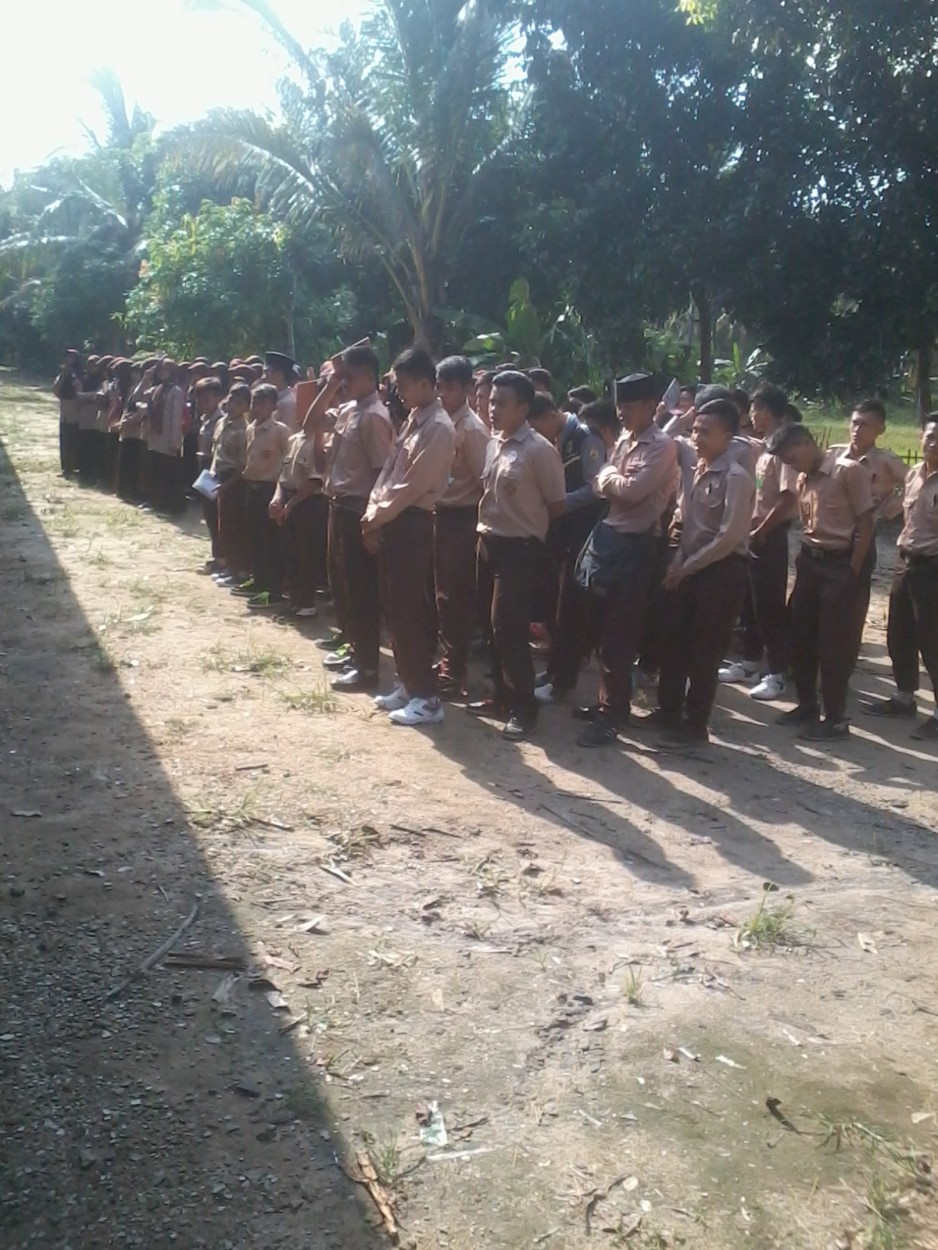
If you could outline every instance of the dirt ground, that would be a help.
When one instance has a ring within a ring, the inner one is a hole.
[[[857,716],[853,738],[825,752],[798,743],[740,689],[722,690],[711,750],[688,756],[662,754],[638,737],[605,754],[579,751],[567,707],[548,709],[535,742],[512,746],[455,707],[437,732],[396,730],[362,697],[332,698],[312,641],[329,623],[259,620],[197,572],[208,546],[196,512],[173,524],[56,477],[56,411],[49,394],[7,379],[0,390],[0,683],[0,851],[0,1070],[3,1074],[0,1237],[2,1247],[371,1250],[389,1239],[375,1196],[388,1195],[402,1245],[424,1250],[613,1248],[938,1248],[938,1204],[930,1170],[938,1138],[938,855],[935,751]],[[854,693],[889,691],[880,579]],[[121,990],[121,982],[190,919],[172,954]],[[379,1183],[363,1186],[362,1158]]]

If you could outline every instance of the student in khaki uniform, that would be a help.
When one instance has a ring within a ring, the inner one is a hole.
[[[916,719],[916,696],[920,683],[919,655],[928,675],[938,702],[938,412],[926,417],[921,444],[923,462],[907,474],[903,498],[904,525],[898,540],[899,561],[890,590],[887,641],[897,691],[889,699],[861,701],[861,709],[871,716]],[[938,709],[910,735],[918,741],[938,741],[938,714]]]
[[[594,748],[610,744],[630,721],[632,673],[658,560],[661,523],[671,504],[678,475],[675,442],[658,427],[654,418],[660,389],[652,375],[635,374],[616,382],[617,411],[624,431],[592,485],[596,496],[608,504],[609,512],[594,531],[578,564],[578,572],[590,596],[599,644],[600,685],[598,706],[575,709],[574,716],[590,721],[577,741],[583,747]]]
[[[871,476],[871,489],[875,507],[874,522],[894,520],[902,515],[904,486],[908,467],[893,451],[875,445],[886,429],[886,409],[880,401],[873,399],[859,403],[850,418],[850,444],[834,446],[830,449],[867,466]],[[862,593],[858,601],[855,627],[861,643],[870,603],[872,576],[876,566],[877,548],[874,535],[861,575]]]
[[[248,419],[251,401],[250,387],[245,383],[235,383],[227,396],[224,414],[214,428],[210,471],[221,483],[216,498],[220,556],[223,568],[213,576],[220,586],[230,587],[239,585],[247,579],[250,559],[246,528],[246,490],[243,480],[246,457]]]
[[[99,355],[89,355],[78,394],[76,449],[76,462],[79,478],[82,484],[88,486],[95,485],[97,462],[96,451],[96,434],[100,410],[104,403],[101,390],[104,380],[104,373]]]
[[[325,569],[320,566],[321,541],[319,532],[324,531],[328,518],[328,506],[322,491],[322,475],[317,465],[317,436],[314,432],[301,429],[289,439],[276,491],[270,505],[270,515],[280,524],[285,577],[289,595],[289,609],[294,616],[307,619],[316,617],[315,595],[324,577]]]
[[[377,558],[364,545],[360,524],[372,489],[388,455],[394,438],[389,412],[378,393],[380,365],[376,353],[368,345],[348,347],[328,364],[326,383],[305,415],[306,429],[329,437],[325,460],[324,491],[329,501],[328,544],[328,572],[340,633],[337,638],[323,641],[323,648],[330,651],[323,665],[340,674],[355,671],[378,673],[380,618]]]
[[[63,477],[67,477],[78,470],[77,450],[78,442],[78,428],[80,405],[79,398],[82,376],[80,353],[75,349],[67,349],[53,386],[53,392],[59,402],[60,416],[59,434],[60,468]]]
[[[293,359],[287,354],[270,351],[264,357],[265,377],[278,391],[277,421],[287,426],[292,435],[298,428],[298,416],[296,406],[296,384],[302,377],[302,371]]]
[[[692,438],[699,459],[692,483],[681,491],[671,530],[677,546],[661,586],[665,592],[657,710],[643,723],[663,728],[667,744],[706,744],[709,740],[708,723],[717,691],[720,663],[726,652],[744,595],[749,537],[755,492],[755,481],[733,457],[730,448],[740,417],[732,400],[715,398],[696,410]]]
[[[199,471],[209,468],[213,457],[212,453],[215,429],[223,416],[221,383],[216,376],[201,378],[193,388],[194,410],[193,423],[198,432],[196,445],[197,465]],[[211,557],[204,566],[206,572],[211,573],[222,571],[226,566],[221,551],[217,496],[213,500],[200,495],[203,517],[211,539]]]
[[[768,671],[748,692],[756,701],[773,701],[785,692],[785,679],[790,663],[790,636],[787,605],[789,560],[788,540],[791,522],[797,510],[797,472],[767,451],[763,440],[758,445],[758,458],[756,466],[756,494],[750,539],[747,595],[740,623],[742,638],[742,659],[722,667],[719,675],[722,682],[746,682],[758,674],[765,660]],[[771,384],[763,384],[754,394],[750,408],[754,429],[759,439],[765,440],[792,419],[801,420],[800,413],[790,405],[784,390]]]
[[[495,435],[488,449],[478,521],[480,599],[489,606],[492,634],[494,697],[468,705],[467,711],[476,716],[503,716],[507,718],[502,737],[515,742],[529,737],[536,728],[538,705],[535,695],[535,674],[529,646],[532,607],[546,557],[545,541],[550,520],[564,514],[566,489],[562,460],[557,449],[533,430],[527,420],[534,397],[534,385],[526,375],[512,370],[496,374],[489,405]]]
[[[808,430],[797,424],[788,424],[771,437],[766,448],[799,473],[798,493],[803,532],[802,548],[796,562],[796,579],[790,602],[792,658],[798,704],[779,718],[779,723],[802,726],[800,737],[820,741],[845,738],[850,734],[846,710],[849,679],[857,662],[860,640],[855,628],[859,600],[864,593],[862,573],[874,535],[874,508],[869,469],[832,451],[822,452]],[[820,723],[817,689],[819,671],[825,719]]]
[[[437,395],[436,367],[431,357],[420,348],[411,348],[396,359],[393,369],[396,387],[410,416],[400,432],[371,493],[361,525],[365,547],[379,552],[383,599],[398,676],[394,691],[375,700],[377,707],[388,711],[393,724],[416,727],[441,723],[444,715],[433,668],[435,641],[427,589],[433,566],[433,512],[449,481],[456,440],[454,426]]]
[[[275,492],[290,435],[287,427],[274,420],[278,399],[275,386],[261,383],[252,389],[250,410],[251,420],[246,433],[246,455],[243,476],[245,492],[245,519],[251,555],[251,581],[233,588],[232,594],[247,598],[249,607],[255,609],[281,603],[283,574],[279,524],[268,512]]]
[[[490,431],[470,407],[469,394],[473,384],[472,366],[465,357],[449,357],[438,363],[437,370],[437,388],[440,401],[454,425],[455,447],[449,481],[436,506],[434,533],[434,573],[440,654],[438,673],[438,692],[444,697],[461,692],[465,686],[471,639],[477,616],[476,560],[478,508],[482,495],[482,479],[490,436]]]
[[[147,443],[147,478],[151,503],[156,510],[171,513],[178,513],[184,509],[181,453],[183,437],[184,391],[176,384],[176,363],[166,356],[156,365],[152,378],[153,384],[145,391]]]

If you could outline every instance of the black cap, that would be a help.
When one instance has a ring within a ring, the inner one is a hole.
[[[303,375],[301,370],[295,361],[287,354],[269,351],[265,354],[264,365],[267,370],[274,368],[280,371],[288,378],[300,379]]]
[[[636,373],[617,380],[615,388],[617,404],[647,401],[657,401],[661,398],[660,384],[654,375],[645,373]]]

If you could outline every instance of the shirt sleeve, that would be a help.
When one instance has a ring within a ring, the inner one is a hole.
[[[855,519],[858,520],[874,509],[875,505],[871,488],[872,476],[866,466],[859,462],[851,461],[839,461],[843,474],[845,490]]]
[[[584,485],[576,490],[566,494],[565,500],[568,511],[574,511],[590,505],[595,502],[595,494],[593,488],[593,482],[605,464],[605,449],[601,440],[593,434],[584,439],[580,454],[581,463],[584,479]]]
[[[367,411],[361,414],[360,422],[361,440],[370,465],[374,472],[379,473],[384,466],[390,452],[394,436],[393,428],[388,418],[382,413],[374,411]]]
[[[487,430],[483,427],[472,426],[466,433],[464,442],[463,451],[464,462],[471,476],[481,481],[485,469],[489,444],[491,439]]]
[[[606,499],[613,499],[621,503],[637,505],[662,488],[667,481],[673,480],[677,459],[677,449],[673,441],[657,441],[649,445],[649,453],[632,471],[624,474],[613,465],[608,465],[600,470],[594,486],[595,492]]]
[[[368,516],[383,525],[427,495],[441,494],[446,486],[452,464],[455,442],[453,429],[435,421],[419,435],[417,453],[408,465],[402,480],[395,484],[385,484],[373,491],[367,512]]]
[[[790,493],[797,496],[798,492],[799,472],[776,456],[777,463],[779,487],[780,493]]]
[[[749,536],[755,493],[755,482],[739,465],[736,472],[730,471],[727,477],[725,505],[719,530],[711,541],[684,561],[682,566],[685,574],[696,573],[733,553]]]
[[[539,447],[535,463],[535,473],[542,496],[548,506],[563,502],[566,496],[565,477],[562,460],[557,449],[549,444],[545,447]]]
[[[890,453],[885,459],[884,467],[891,484],[891,489],[881,502],[877,514],[885,520],[892,520],[901,516],[903,512],[903,502],[905,484],[908,473],[908,467],[895,453]]]

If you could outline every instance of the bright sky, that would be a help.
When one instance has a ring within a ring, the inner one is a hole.
[[[284,53],[254,15],[240,8],[237,0],[23,0],[7,2],[2,18],[6,54],[0,81],[0,115],[4,120],[0,150],[0,183],[8,185],[15,169],[36,167],[54,153],[80,153],[88,147],[81,122],[104,138],[103,115],[98,95],[87,80],[91,70],[107,65],[119,75],[130,109],[136,102],[166,127],[196,119],[214,107],[276,108],[276,83],[288,63]],[[306,46],[327,44],[342,21],[359,17],[367,0],[271,0],[284,23]]]

